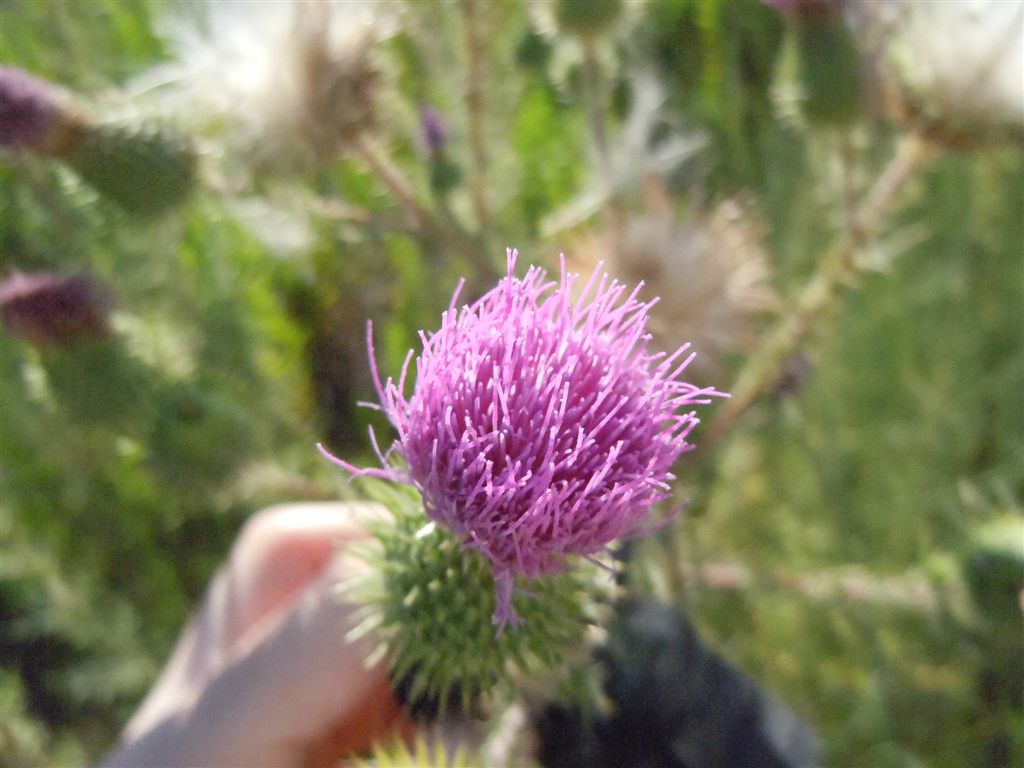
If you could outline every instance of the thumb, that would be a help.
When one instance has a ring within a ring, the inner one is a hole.
[[[352,575],[351,564],[342,556],[335,559],[286,614],[266,634],[236,656],[209,682],[187,721],[192,752],[182,758],[187,765],[277,766],[327,764],[331,758],[368,747],[371,743],[405,722],[392,694],[387,671],[383,665],[368,669],[365,659],[374,648],[372,640],[349,641],[345,636],[354,623],[354,607],[340,598],[336,586],[339,580]]]
[[[162,678],[125,733],[127,745],[110,759],[107,765],[327,765],[345,753],[362,749],[394,728],[410,729],[392,695],[386,669],[367,667],[365,660],[374,647],[371,639],[351,643],[346,637],[354,622],[356,607],[341,597],[336,585],[364,567],[337,551],[347,543],[366,535],[351,517],[357,505],[303,504],[275,507],[255,515],[237,541],[226,568],[214,582],[201,611],[185,635]]]

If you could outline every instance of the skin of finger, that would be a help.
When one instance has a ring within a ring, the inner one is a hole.
[[[344,544],[365,537],[367,532],[358,521],[375,505],[360,503],[305,503],[283,505],[265,509],[251,519],[240,536],[229,559],[225,632],[221,639],[226,653],[248,633],[286,608],[299,592],[319,575],[328,562]]]
[[[107,766],[169,765],[255,767],[301,766],[307,759],[308,749],[347,716],[371,708],[380,708],[381,695],[386,693],[385,712],[392,700],[385,667],[367,668],[365,660],[373,645],[373,640],[347,641],[346,632],[353,624],[355,607],[341,600],[335,585],[351,573],[352,565],[339,556],[264,638],[251,649],[228,662],[207,684],[191,710],[165,720],[109,760]],[[393,725],[384,717],[377,727],[389,728]],[[366,741],[367,735],[360,732],[358,741]],[[386,734],[373,734],[370,741]],[[350,749],[342,738],[342,749]]]
[[[196,718],[187,717],[189,709],[208,683],[234,657],[252,652],[272,631],[280,615],[318,573],[340,545],[365,535],[354,519],[382,514],[374,505],[358,504],[296,504],[270,508],[254,516],[237,541],[227,567],[213,582],[199,615],[184,635],[164,674],[125,732],[124,741],[130,743],[145,737],[160,752],[173,751],[175,739],[187,735],[179,726]],[[347,712],[337,711],[330,737],[321,742],[348,750],[345,741],[359,742],[359,727],[348,728],[349,737],[344,737]],[[379,714],[364,722],[385,722],[398,712],[385,678],[381,694],[375,697]],[[363,711],[373,712],[364,701]],[[309,722],[310,733],[316,730]]]
[[[210,670],[218,668],[223,662],[221,653],[224,609],[228,584],[226,572],[222,571],[212,580],[199,610],[184,630],[164,670],[128,723],[120,737],[120,746],[134,742],[166,721],[188,710],[194,703],[210,675]]]
[[[361,705],[352,709],[330,725],[306,745],[301,762],[301,768],[336,768],[344,757],[353,754],[366,754],[375,743],[387,742],[395,738],[410,742],[415,730],[415,725],[401,707],[392,690],[390,677],[385,675],[376,681],[374,687]]]
[[[356,520],[363,516],[381,513],[366,503],[322,503],[308,502],[273,506],[260,511],[249,519],[236,540],[226,566],[213,579],[196,615],[183,632],[167,665],[122,734],[122,741],[132,741],[164,719],[189,708],[206,683],[225,662],[241,638],[277,612],[323,569],[330,557],[343,542],[366,534]]]

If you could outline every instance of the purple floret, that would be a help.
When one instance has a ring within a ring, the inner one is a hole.
[[[513,275],[517,253],[508,251],[508,276],[474,304],[456,309],[458,289],[437,333],[420,333],[424,349],[416,361],[416,384],[411,397],[404,396],[409,358],[398,381],[378,384],[383,408],[399,433],[380,470],[359,470],[335,458],[336,462],[351,471],[410,482],[420,490],[428,516],[451,530],[491,562],[497,587],[496,625],[515,620],[510,601],[516,574],[529,578],[562,570],[567,555],[590,557],[605,550],[613,540],[637,535],[652,527],[648,519],[651,506],[669,495],[670,468],[681,453],[693,447],[686,439],[699,420],[691,408],[724,394],[678,380],[692,357],[686,344],[671,355],[648,352],[647,314],[654,302],[642,302],[621,284],[595,272],[574,301],[574,276],[564,270],[560,282],[548,281],[546,271],[531,266],[522,280]],[[395,468],[388,460],[393,452],[403,457],[405,468]]]

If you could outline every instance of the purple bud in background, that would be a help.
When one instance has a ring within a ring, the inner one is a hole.
[[[496,582],[497,607],[492,620],[500,626],[515,619],[510,601],[516,576],[532,577],[562,571],[568,554],[588,557],[604,551],[613,540],[650,532],[649,508],[669,495],[670,469],[680,454],[694,447],[686,439],[699,421],[691,407],[724,394],[679,380],[692,357],[686,344],[671,355],[648,352],[647,315],[654,302],[638,301],[638,292],[595,272],[578,293],[573,286],[577,277],[562,270],[560,282],[548,281],[546,271],[531,266],[522,280],[513,275],[517,254],[509,250],[507,277],[475,303],[457,309],[458,290],[436,333],[421,333],[423,349],[416,361],[416,383],[411,397],[404,396],[409,358],[398,381],[377,382],[383,409],[399,433],[380,469],[359,469],[326,454],[348,471],[412,483],[422,494],[427,515],[448,528],[490,561]],[[394,467],[386,461],[393,452],[402,457],[405,467]]]
[[[80,338],[101,338],[109,333],[107,318],[110,303],[108,295],[86,276],[63,277],[43,272],[30,274],[15,273],[0,283],[0,312],[5,327],[11,334],[22,337],[37,345],[63,345]]]
[[[442,152],[447,141],[447,130],[443,120],[435,108],[430,105],[422,105],[421,110],[421,127],[425,146],[432,155],[436,155]]]
[[[47,146],[63,123],[63,114],[61,100],[54,86],[16,67],[2,66],[0,70],[0,146],[15,149],[41,149]]]

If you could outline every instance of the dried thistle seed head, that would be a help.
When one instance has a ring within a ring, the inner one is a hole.
[[[297,11],[294,19],[295,51],[301,112],[306,132],[321,153],[328,154],[337,152],[344,143],[354,140],[360,133],[374,128],[376,120],[375,103],[379,74],[370,54],[375,41],[373,26],[366,25],[340,42],[332,38],[330,26],[332,7],[324,4],[314,4]]]
[[[771,285],[772,271],[768,254],[761,242],[765,231],[755,211],[736,200],[726,200],[710,211],[675,219],[668,201],[654,179],[649,179],[648,212],[630,217],[602,234],[588,236],[577,245],[575,262],[583,270],[603,261],[614,276],[629,283],[644,282],[645,290],[661,299],[651,310],[649,324],[656,348],[670,350],[686,339],[701,351],[694,370],[718,373],[722,355],[750,349],[757,340],[758,318],[778,306],[778,298]]]
[[[175,62],[155,68],[142,80],[168,84],[159,89],[173,111],[189,113],[196,127],[216,135],[223,143],[226,157],[235,163],[234,168],[256,176],[308,173],[336,159],[354,140],[375,126],[379,76],[374,57],[376,44],[388,33],[388,21],[373,3],[325,0],[318,2],[210,3],[203,7],[205,26],[170,20],[168,39],[177,56]]]
[[[1024,37],[1020,34],[1024,20],[1024,3],[986,0],[935,3],[924,0],[891,0],[863,5],[852,18],[865,49],[877,52],[872,62],[886,109],[897,121],[939,143],[957,149],[1002,142],[1024,143],[1024,91],[1021,87],[1021,73],[1024,68]]]

